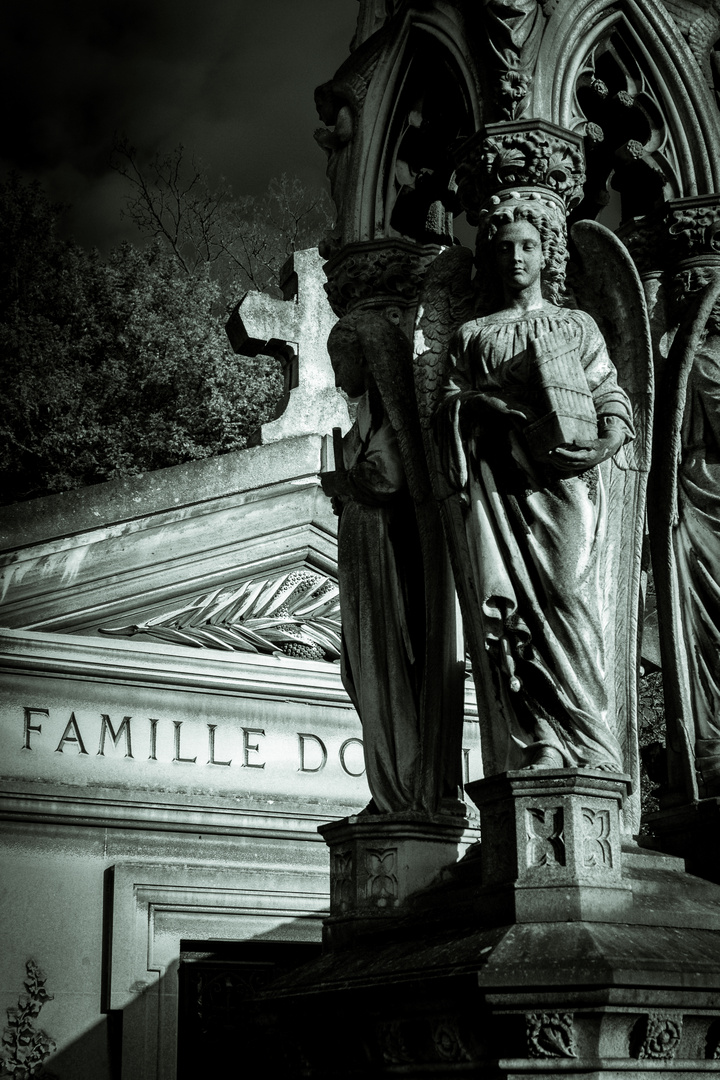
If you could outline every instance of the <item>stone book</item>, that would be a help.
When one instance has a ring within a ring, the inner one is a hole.
[[[530,344],[530,354],[533,371],[532,385],[533,411],[538,418],[524,429],[532,455],[541,460],[547,458],[550,452],[562,446],[587,447],[597,438],[597,414],[581,361],[577,343],[556,331],[534,339]]]

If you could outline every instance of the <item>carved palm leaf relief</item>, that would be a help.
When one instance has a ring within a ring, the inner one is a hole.
[[[250,580],[233,589],[221,588],[201,595],[177,609],[163,613],[143,623],[111,628],[100,628],[100,633],[117,637],[133,637],[139,635],[170,644],[222,650],[231,652],[280,653],[301,658],[333,661],[340,657],[340,610],[337,584],[322,575],[305,570],[294,570],[279,577]]]

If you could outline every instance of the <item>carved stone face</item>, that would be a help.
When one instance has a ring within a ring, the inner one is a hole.
[[[494,249],[496,265],[503,283],[508,290],[515,291],[531,286],[539,279],[541,271],[545,264],[540,233],[529,221],[522,220],[501,226],[494,239]]]

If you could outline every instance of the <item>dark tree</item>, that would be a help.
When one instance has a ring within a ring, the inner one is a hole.
[[[277,364],[265,357],[247,359],[233,355],[224,331],[224,305],[219,281],[211,277],[208,265],[198,265],[191,276],[159,240],[142,250],[125,243],[105,260],[57,237],[55,228],[60,208],[49,203],[40,188],[13,175],[0,184],[0,351],[3,371],[0,392],[2,446],[0,462],[5,503],[61,491],[242,448],[257,425],[269,417],[282,390]]]

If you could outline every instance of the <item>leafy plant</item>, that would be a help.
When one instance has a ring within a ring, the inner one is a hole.
[[[185,273],[192,275],[209,270],[214,278],[222,282],[226,292],[233,291],[233,301],[248,288],[280,295],[277,275],[292,252],[316,245],[333,224],[332,204],[325,189],[310,190],[296,177],[282,176],[271,180],[265,193],[259,197],[235,194],[225,180],[211,184],[207,167],[181,144],[168,154],[160,153],[143,163],[135,149],[125,137],[116,140],[112,165],[128,183],[125,213],[144,236],[162,243]]]
[[[33,959],[26,962],[25,993],[19,996],[17,1007],[7,1009],[8,1023],[2,1038],[3,1051],[0,1060],[2,1071],[0,1075],[11,1077],[15,1080],[29,1080],[34,1079],[53,1080],[50,1074],[38,1072],[56,1048],[56,1042],[43,1031],[35,1027],[35,1022],[44,1004],[54,997],[46,991],[46,979]]]

